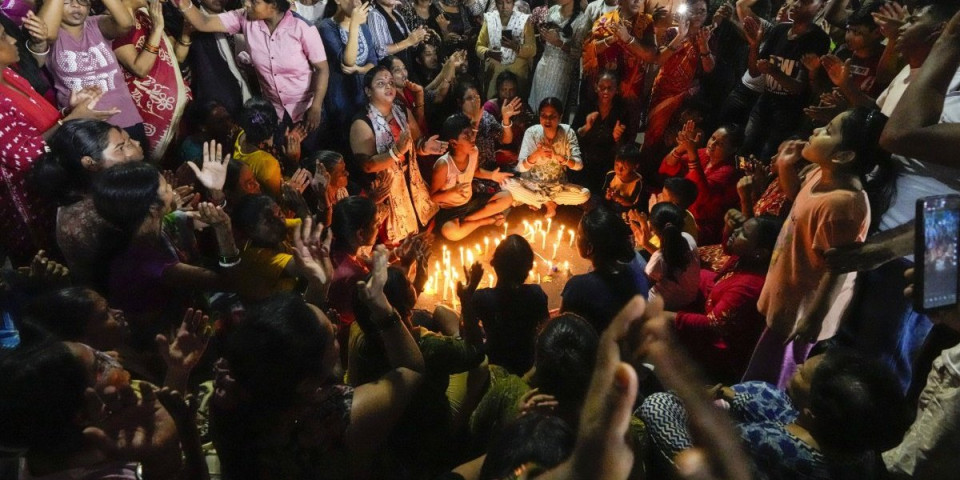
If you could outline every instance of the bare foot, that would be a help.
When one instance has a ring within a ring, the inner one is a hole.
[[[545,218],[553,218],[556,214],[557,208],[557,204],[551,201],[544,204],[546,209]]]

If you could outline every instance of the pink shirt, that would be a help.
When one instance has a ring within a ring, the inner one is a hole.
[[[125,128],[144,122],[134,102],[112,48],[112,43],[105,39],[99,28],[99,16],[89,16],[85,21],[81,38],[77,40],[66,30],[61,27],[56,42],[52,45],[47,66],[53,76],[59,107],[67,107],[71,92],[87,86],[99,86],[104,94],[95,107],[99,110],[108,110],[116,106],[121,112],[108,119],[108,123]]]
[[[229,34],[243,33],[248,44],[252,62],[258,74],[264,97],[272,103],[281,119],[285,110],[294,122],[300,121],[313,100],[312,65],[326,60],[326,54],[318,30],[287,11],[272,34],[264,21],[252,21],[247,18],[244,8],[219,14],[218,17]]]

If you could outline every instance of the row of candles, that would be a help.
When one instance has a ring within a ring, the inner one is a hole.
[[[428,277],[423,293],[429,295],[437,295],[441,301],[450,301],[456,309],[460,300],[456,293],[456,286],[461,280],[461,272],[478,260],[488,262],[493,252],[507,236],[509,231],[509,224],[505,221],[503,235],[493,237],[492,243],[489,236],[484,236],[482,247],[479,242],[472,247],[458,246],[460,269],[454,268],[453,259],[453,251],[444,244],[441,251],[441,259],[434,262],[433,272]],[[556,232],[556,240],[552,245],[552,254],[548,260],[546,256],[547,238],[552,229],[552,218],[548,218],[545,225],[540,219],[532,223],[523,220],[523,236],[535,249],[538,243],[543,254],[536,253],[546,267],[546,275],[547,279],[558,273],[571,274],[569,261],[556,262],[557,249],[567,238],[571,249],[575,242],[575,231],[561,224]],[[528,278],[533,283],[541,283],[545,277],[538,271],[538,261],[534,262]],[[495,283],[495,275],[488,270],[485,281],[481,280],[480,287],[493,287]]]

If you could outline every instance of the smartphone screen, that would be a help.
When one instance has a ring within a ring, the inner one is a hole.
[[[958,238],[960,231],[960,195],[946,195],[923,198],[917,201],[917,235],[916,244],[917,254],[915,258],[918,274],[915,278],[915,302],[922,312],[953,306],[957,303],[958,285],[958,253],[960,249]]]

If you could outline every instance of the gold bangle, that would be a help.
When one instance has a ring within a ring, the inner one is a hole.
[[[177,38],[176,42],[183,46],[187,46],[188,48],[192,43],[192,41],[183,42],[180,38]]]
[[[159,51],[159,46],[156,46],[148,44],[144,44],[143,50],[149,53],[155,54],[155,55],[159,54],[160,50]]]

